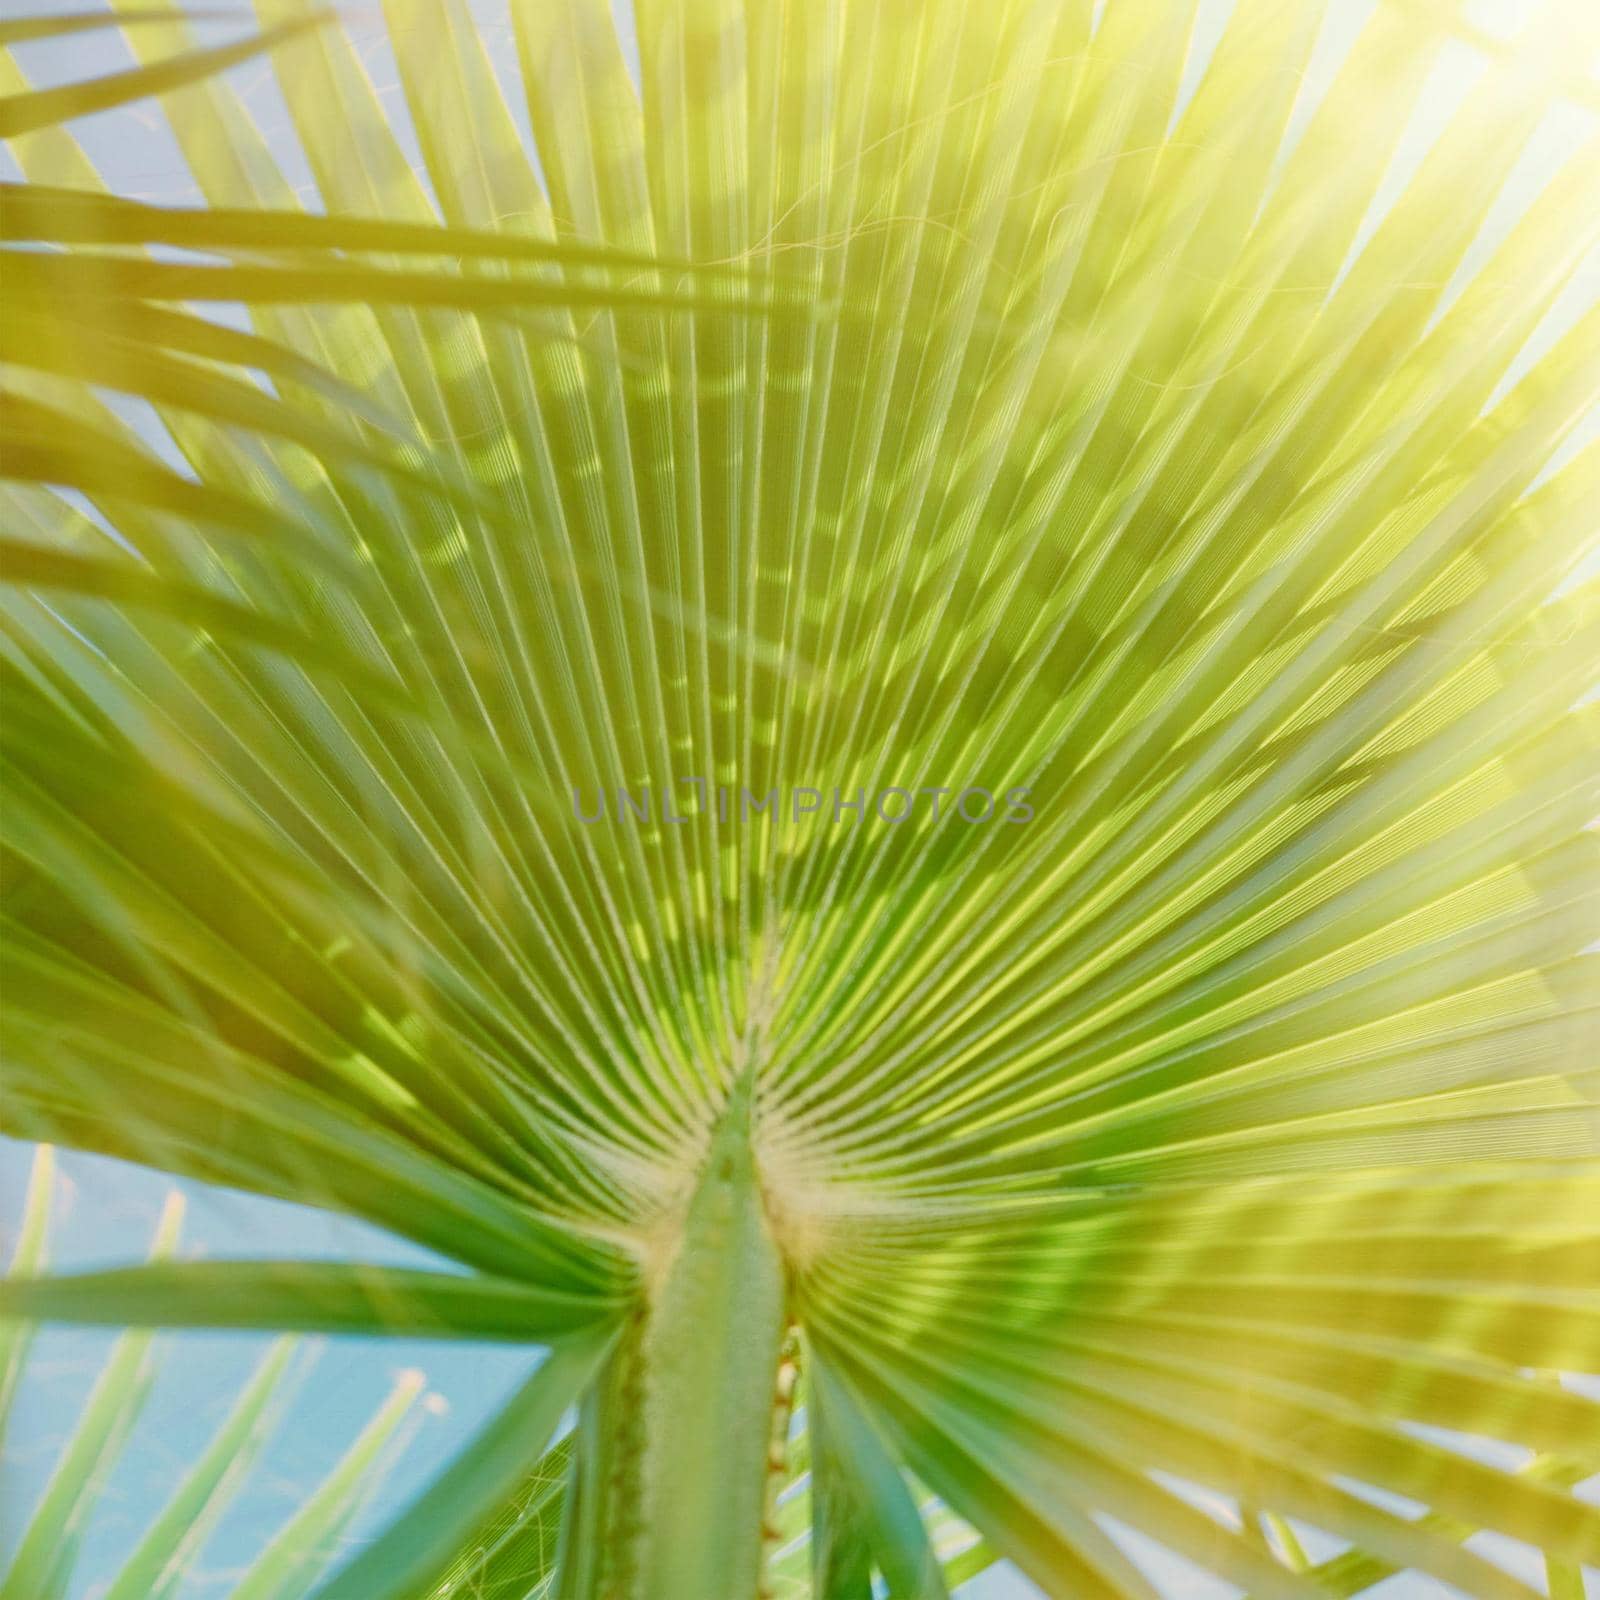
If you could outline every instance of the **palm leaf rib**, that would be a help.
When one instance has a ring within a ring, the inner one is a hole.
[[[350,1213],[427,1245],[462,1272],[225,1260],[41,1278],[37,1221],[0,1293],[0,1316],[128,1325],[113,1399],[129,1407],[150,1326],[228,1326],[524,1340],[552,1346],[526,1388],[325,1591],[329,1599],[758,1600],[935,1600],[1002,1560],[1053,1596],[1151,1600],[1170,1588],[1127,1530],[1262,1600],[1355,1594],[1408,1569],[1482,1600],[1566,1599],[1600,1566],[1600,1407],[1547,1375],[1595,1371],[1600,1353],[1596,709],[1600,168],[1589,10],[1541,0],[1500,40],[1453,6],[1382,0],[1357,27],[1336,0],[633,0],[512,0],[504,40],[461,0],[384,0],[389,86],[349,27],[297,0],[258,0],[248,40],[202,45],[189,13],[115,0],[111,12],[8,21],[0,33],[0,125],[22,181],[0,183],[4,764],[5,1130]],[[175,207],[111,194],[68,121],[154,96],[199,196]],[[406,1392],[237,1592],[305,1594],[411,1395]],[[231,1438],[253,1436],[277,1368],[265,1371],[127,1571],[191,1557]],[[117,22],[131,68],[38,89],[28,53]],[[313,185],[299,190],[224,68],[267,59]],[[1535,1547],[1544,1590],[1491,1559],[1475,1531]],[[1478,76],[1441,116],[1435,74],[1468,49]],[[14,1387],[25,1322],[0,1323],[0,1394]],[[80,1450],[113,1450],[124,1422],[108,1398]],[[1573,135],[1531,182],[1556,107]],[[47,1502],[46,1530],[80,1516],[66,1486]],[[41,1533],[16,1559],[57,1584]],[[1530,1452],[1518,1473],[1474,1439]]]

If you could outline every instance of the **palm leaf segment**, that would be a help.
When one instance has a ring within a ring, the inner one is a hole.
[[[1600,456],[1574,434],[1596,387],[1595,312],[1560,316],[1597,225],[1597,145],[1583,142],[1509,228],[1478,234],[1561,84],[1580,83],[1593,17],[1536,4],[1373,226],[1368,223],[1451,23],[1451,7],[1380,4],[1319,92],[1321,0],[1240,0],[1191,86],[1192,0],[638,3],[639,91],[606,4],[514,3],[515,72],[449,0],[388,0],[389,40],[424,169],[414,171],[350,40],[336,25],[274,36],[273,65],[329,223],[297,232],[295,192],[225,80],[151,79],[209,210],[169,218],[99,200],[96,171],[8,64],[26,178],[6,334],[9,963],[7,1127],[355,1212],[481,1273],[472,1286],[294,1279],[249,1312],[260,1323],[454,1327],[557,1339],[544,1384],[453,1478],[382,1553],[409,1582],[440,1577],[577,1398],[560,1592],[743,1600],[773,1561],[761,1467],[784,1349],[806,1372],[817,1594],[938,1593],[918,1503],[931,1490],[1052,1594],[1150,1596],[1115,1522],[1261,1596],[1349,1593],[1407,1566],[1490,1600],[1535,1592],[1459,1542],[1475,1526],[1538,1545],[1558,1589],[1600,1556],[1600,1513],[1567,1491],[1595,1459],[1595,1408],[1539,1373],[1592,1367],[1600,1341],[1592,1007],[1594,591],[1581,580]],[[1031,822],[986,821],[879,797],[891,789],[1029,790]],[[578,822],[571,799],[622,788],[652,791],[651,821]],[[1428,1428],[1485,1435],[1543,1453],[1520,1476],[1485,1465]],[[182,22],[130,15],[126,41],[152,67],[191,45]],[[728,1518],[727,1553],[695,1552],[682,1532],[700,1517]],[[1356,1549],[1308,1573],[1295,1525]],[[249,335],[184,308],[220,298],[252,305]],[[171,448],[162,455],[107,388],[144,401]],[[201,1305],[162,1270],[170,1320]],[[122,1282],[75,1292],[114,1314]]]

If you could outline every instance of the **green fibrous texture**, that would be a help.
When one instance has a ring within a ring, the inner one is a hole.
[[[448,1257],[437,1272],[346,1262],[188,1261],[53,1278],[28,1254],[0,1292],[7,1351],[30,1319],[494,1339],[549,1347],[522,1390],[320,1591],[333,1600],[936,1600],[1001,1561],[1053,1598],[1151,1600],[1198,1570],[1260,1600],[1355,1595],[1407,1569],[1478,1600],[1576,1595],[1600,1564],[1600,1410],[1573,1376],[1600,1371],[1600,1112],[1596,1092],[1596,580],[1600,12],[1530,0],[1504,34],[1432,0],[633,0],[516,0],[495,26],[461,0],[383,0],[385,28],[274,0],[226,23],[116,0],[112,12],[7,21],[0,36],[5,302],[0,319],[5,1131],[350,1214]],[[160,117],[196,187],[181,205],[111,193],[75,136],[88,115]],[[67,35],[121,40],[118,70],[28,75]],[[274,74],[287,125],[257,129],[236,66]],[[285,1546],[239,1592],[278,1596],[309,1580]],[[1481,1532],[1532,1546],[1513,1574]]]

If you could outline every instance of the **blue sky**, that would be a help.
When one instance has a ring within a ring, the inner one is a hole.
[[[538,1360],[538,1350],[414,1340],[307,1339],[295,1364],[290,1403],[275,1438],[205,1552],[202,1570],[184,1592],[184,1600],[224,1595],[235,1575],[331,1466],[388,1394],[397,1374],[411,1367],[427,1373],[430,1385],[411,1415],[415,1431],[369,1512],[351,1530],[359,1538],[422,1487],[430,1475],[510,1393]],[[158,1380],[89,1531],[73,1596],[88,1598],[107,1580],[217,1426],[272,1339],[245,1333],[177,1333],[163,1336]],[[182,1182],[187,1202],[181,1253],[211,1256],[343,1257],[410,1265],[432,1263],[427,1251],[335,1215]],[[12,1536],[42,1485],[116,1336],[111,1330],[47,1329],[36,1340],[0,1461],[0,1529]],[[141,1260],[172,1179],[118,1162],[67,1151],[59,1160],[51,1250],[53,1268],[72,1271]],[[0,1142],[0,1213],[9,1235],[20,1210],[32,1153],[29,1146]]]

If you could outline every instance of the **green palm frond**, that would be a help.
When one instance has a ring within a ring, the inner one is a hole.
[[[1483,41],[1453,5],[1381,0],[1327,72],[1340,0],[637,0],[620,33],[608,0],[512,0],[513,70],[461,0],[386,0],[402,105],[384,100],[345,26],[292,0],[259,0],[256,17],[316,198],[312,208],[183,18],[118,2],[135,69],[55,100],[5,57],[0,104],[24,183],[5,189],[4,458],[6,1129],[355,1214],[451,1257],[467,1276],[231,1262],[6,1286],[14,1315],[515,1337],[553,1345],[527,1389],[326,1592],[343,1600],[456,1593],[648,1600],[934,1596],[999,1559],[1052,1594],[1142,1600],[1159,1592],[1120,1527],[1264,1600],[1351,1594],[1409,1568],[1484,1600],[1537,1593],[1464,1541],[1479,1529],[1538,1548],[1557,1597],[1600,1563],[1600,1511],[1573,1488],[1600,1466],[1600,1409],[1547,1374],[1595,1370],[1600,1341],[1594,682],[1600,320],[1584,275],[1600,237],[1600,140],[1590,123],[1538,185],[1525,177],[1558,100],[1589,118],[1600,26],[1586,7],[1536,2],[1419,152],[1440,60]],[[62,118],[154,92],[203,202],[167,209],[111,195]],[[1503,1471],[1451,1434],[1522,1446],[1535,1464]],[[786,1421],[800,1383],[804,1468]],[[1344,1551],[1312,1562],[1305,1529]]]
[[[317,26],[328,14],[312,14],[230,45],[186,51],[173,59],[55,88],[17,90],[0,97],[0,136],[9,139],[80,117],[138,101],[208,77],[257,56],[307,28]],[[4,43],[79,31],[88,25],[89,18],[21,19],[7,25],[12,35]],[[130,22],[181,18],[183,13],[157,11],[131,15]]]

